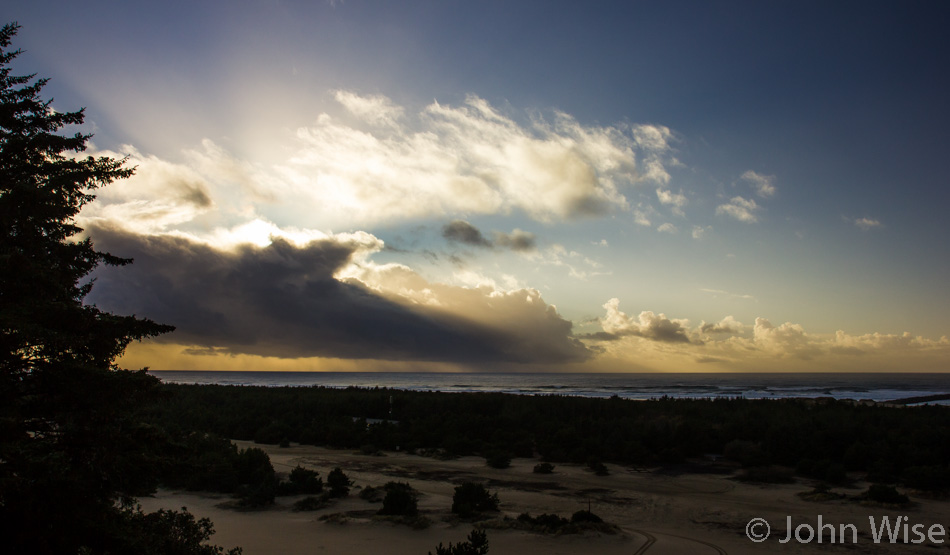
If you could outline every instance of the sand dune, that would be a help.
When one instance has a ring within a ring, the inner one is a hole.
[[[478,456],[446,461],[401,453],[372,456],[308,446],[259,446],[267,451],[277,472],[287,472],[298,464],[318,470],[324,478],[332,467],[341,466],[357,487],[380,486],[391,480],[407,482],[420,492],[419,509],[433,524],[422,531],[373,519],[371,513],[380,506],[358,498],[356,488],[350,496],[316,512],[294,512],[289,508],[298,497],[278,498],[277,505],[262,511],[242,512],[218,506],[229,499],[223,496],[166,491],[140,500],[145,510],[186,507],[197,516],[212,518],[217,532],[212,541],[223,546],[241,545],[246,555],[315,553],[421,555],[435,550],[436,544],[463,541],[473,526],[453,519],[450,510],[455,485],[463,481],[480,481],[499,494],[502,515],[556,513],[566,517],[589,506],[593,512],[621,529],[619,534],[542,535],[518,530],[487,530],[492,554],[666,554],[814,553],[845,550],[874,553],[935,552],[932,545],[873,543],[867,516],[906,515],[912,523],[941,524],[950,530],[950,502],[915,498],[916,506],[906,509],[869,507],[846,501],[815,503],[802,500],[796,493],[810,489],[809,484],[757,485],[738,482],[723,474],[678,474],[638,471],[608,464],[610,476],[597,476],[580,465],[557,465],[553,475],[532,474],[535,459],[515,459],[507,470],[492,469]],[[825,523],[854,523],[859,530],[858,544],[836,545],[797,542],[779,543],[786,535],[786,517],[792,516],[793,527],[805,522],[814,526],[819,513]],[[772,536],[760,544],[746,538],[745,525],[754,517],[766,518],[772,525]],[[341,522],[319,521],[320,515],[346,513]],[[839,489],[842,493],[856,494],[867,485],[857,484],[853,490]],[[939,550],[947,549],[950,539],[946,537]]]

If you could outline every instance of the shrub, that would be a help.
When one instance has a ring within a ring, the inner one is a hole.
[[[323,489],[324,484],[318,473],[312,470],[304,468],[298,465],[291,471],[288,482],[279,482],[277,490],[277,495],[281,496],[285,495],[312,494],[320,493]]]
[[[551,464],[546,462],[542,462],[534,466],[533,472],[539,474],[549,474],[553,473],[555,466]]]
[[[894,487],[882,484],[872,484],[865,494],[866,498],[871,501],[888,504],[907,504],[909,500],[907,496],[898,492]]]
[[[300,493],[308,493],[306,494],[319,493],[323,488],[323,483],[321,478],[319,478],[319,473],[313,470],[304,468],[298,465],[291,472],[289,476],[290,482],[298,487]]]
[[[595,472],[596,475],[601,476],[605,476],[609,475],[609,471],[607,467],[599,460],[593,457],[588,460],[587,464],[588,468]]]
[[[511,458],[510,453],[503,451],[490,452],[486,457],[486,461],[487,465],[493,468],[501,469],[510,468]]]
[[[580,523],[602,523],[603,521],[600,517],[587,510],[581,510],[574,513],[571,518],[571,523],[579,524]]]
[[[487,536],[485,532],[473,529],[465,542],[460,542],[454,545],[450,542],[447,548],[440,543],[436,549],[436,555],[484,555],[488,553],[489,547]],[[430,551],[428,555],[433,555]]]
[[[408,483],[388,482],[384,487],[386,494],[382,502],[382,507],[377,514],[384,515],[394,515],[411,516],[418,513],[417,502],[417,495],[415,491]]]
[[[316,511],[327,505],[327,495],[324,494],[320,496],[309,496],[299,500],[294,503],[293,508],[294,511]]]
[[[362,499],[372,503],[381,502],[385,494],[383,488],[379,488],[371,486],[367,486],[360,491],[359,496]]]
[[[555,514],[543,514],[533,517],[528,513],[522,513],[517,519],[518,521],[531,526],[541,528],[546,532],[557,532],[570,524],[568,520]]]
[[[496,494],[489,493],[487,489],[481,484],[470,482],[466,482],[455,488],[451,511],[459,516],[466,517],[482,512],[498,510],[499,500]]]
[[[345,475],[340,467],[336,467],[327,475],[327,485],[329,488],[329,493],[330,497],[346,497],[349,493],[349,486],[353,484],[350,479]]]

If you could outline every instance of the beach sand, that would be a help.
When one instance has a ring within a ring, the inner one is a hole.
[[[680,474],[608,465],[610,476],[597,476],[581,465],[557,464],[553,474],[543,475],[531,473],[538,459],[514,459],[509,469],[491,469],[480,456],[447,460],[390,452],[378,456],[307,446],[280,447],[236,442],[241,447],[256,446],[267,451],[277,472],[287,473],[298,464],[318,471],[322,477],[339,465],[354,483],[351,495],[315,512],[293,512],[290,506],[302,496],[279,497],[275,505],[264,510],[243,512],[221,506],[231,499],[227,496],[163,490],[139,501],[145,511],[186,508],[198,517],[209,517],[215,524],[213,542],[224,547],[242,546],[246,555],[324,553],[417,555],[435,551],[436,545],[465,540],[473,525],[453,518],[450,512],[454,487],[464,481],[480,481],[500,497],[501,516],[552,513],[569,518],[576,511],[588,509],[620,529],[619,534],[586,533],[555,536],[516,530],[487,529],[491,554],[638,554],[660,555],[668,553],[710,554],[855,552],[868,553],[929,553],[950,551],[950,536],[940,546],[874,542],[868,517],[907,517],[911,524],[940,524],[950,530],[950,502],[913,497],[914,506],[907,508],[872,507],[841,500],[816,503],[803,500],[797,494],[811,489],[811,484],[761,485],[738,482],[728,473],[685,473],[703,470],[703,465],[685,466]],[[372,518],[381,505],[358,498],[359,487],[380,486],[389,481],[407,482],[420,492],[419,509],[433,523],[422,531]],[[786,516],[792,516],[792,528],[804,523],[816,528],[819,514],[825,523],[854,524],[858,532],[857,543],[837,544],[821,543],[778,542],[787,535]],[[771,523],[771,537],[762,543],[753,543],[745,534],[746,523],[757,516]],[[868,487],[860,482],[852,488],[834,488],[838,492],[854,496]],[[347,514],[342,522],[321,521],[318,517],[335,513]]]

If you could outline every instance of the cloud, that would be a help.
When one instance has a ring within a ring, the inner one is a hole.
[[[672,223],[666,222],[657,227],[657,232],[665,233],[676,234],[678,231],[677,227]]]
[[[536,238],[535,234],[515,228],[511,233],[497,232],[493,232],[493,239],[496,246],[516,251],[525,252],[536,250]]]
[[[747,223],[754,223],[758,221],[757,217],[754,213],[760,208],[753,199],[746,199],[740,196],[736,196],[730,200],[730,203],[719,205],[716,210],[716,215],[727,215],[739,221]]]
[[[666,205],[672,205],[674,213],[680,216],[684,216],[684,213],[682,209],[688,202],[686,196],[681,193],[677,193],[675,194],[667,190],[658,187],[656,190],[657,197],[661,204]]]
[[[591,339],[631,336],[635,336],[662,342],[679,343],[691,343],[688,331],[688,320],[671,320],[664,314],[656,314],[650,311],[642,311],[636,319],[619,310],[619,299],[613,298],[603,305],[606,310],[606,315],[601,321],[603,330],[607,335],[600,337],[596,334],[584,337]]]
[[[693,239],[699,240],[704,237],[706,232],[712,229],[711,225],[706,227],[698,226],[694,225],[692,229],[691,235]]]
[[[733,293],[726,291],[717,289],[701,288],[700,290],[704,292],[712,294],[715,296],[724,296],[734,298],[742,299],[755,300],[754,295]]]
[[[494,213],[520,210],[541,221],[597,215],[627,208],[627,199],[620,190],[646,180],[665,180],[661,155],[668,147],[669,130],[655,126],[584,126],[567,114],[556,112],[550,122],[536,116],[529,125],[521,125],[477,96],[469,96],[461,107],[434,102],[412,116],[383,96],[364,97],[340,90],[335,96],[358,121],[349,125],[324,113],[314,125],[298,130],[296,154],[280,168],[285,178],[317,200],[329,198],[357,224],[457,213]]]
[[[733,335],[741,333],[745,327],[742,323],[736,320],[733,316],[730,315],[725,317],[717,323],[707,323],[704,321],[700,323],[699,330],[705,334],[733,334]]]
[[[382,242],[367,233],[340,234],[300,243],[276,235],[267,246],[244,243],[225,248],[184,236],[144,236],[113,228],[89,228],[98,248],[136,259],[132,267],[100,269],[89,301],[106,310],[124,314],[133,313],[177,326],[176,331],[157,340],[183,345],[199,351],[284,358],[325,357],[391,360],[443,361],[465,363],[554,363],[586,360],[592,353],[570,334],[572,326],[534,290],[500,291],[491,287],[465,288],[429,283],[404,266],[376,267],[367,257],[382,248]]]
[[[804,328],[800,325],[787,322],[779,326],[774,326],[769,320],[760,317],[755,319],[753,334],[756,346],[769,350],[781,356],[792,356],[807,360],[812,358],[819,353],[820,349],[812,337],[805,333]]]
[[[442,235],[447,240],[472,246],[483,247],[491,247],[492,243],[484,237],[480,230],[468,222],[461,220],[455,220],[443,226]]]
[[[744,180],[748,182],[752,185],[755,192],[760,198],[767,198],[772,196],[776,193],[777,189],[774,184],[775,176],[761,175],[752,170],[748,170],[740,177]]]
[[[497,247],[522,252],[528,252],[536,250],[536,235],[516,228],[510,233],[496,231],[492,232],[493,240],[488,240],[477,227],[463,220],[455,220],[443,226],[442,235],[447,240],[476,247],[492,248]]]
[[[878,220],[865,217],[861,218],[857,218],[852,221],[854,225],[865,231],[866,231],[883,226],[879,220]]]
[[[400,120],[404,118],[404,109],[396,105],[388,98],[382,95],[361,96],[349,91],[339,90],[334,92],[334,98],[351,113],[364,122],[379,126],[397,128]]]

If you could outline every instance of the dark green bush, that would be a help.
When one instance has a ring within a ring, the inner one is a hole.
[[[489,545],[487,535],[484,531],[473,529],[470,533],[466,541],[454,545],[450,542],[447,548],[440,543],[436,549],[436,555],[484,555],[488,553],[489,549]],[[430,551],[428,555],[433,555]]]
[[[536,464],[533,469],[533,473],[542,474],[549,474],[553,473],[555,466],[552,464],[545,462],[541,462],[543,463]]]
[[[460,516],[465,517],[471,516],[478,513],[498,510],[499,501],[497,494],[491,493],[481,484],[472,482],[466,482],[455,488],[455,492],[453,496],[452,512]]]
[[[329,495],[334,498],[347,496],[349,493],[349,489],[352,484],[351,480],[347,477],[340,467],[335,467],[327,476],[327,485],[329,488]]]
[[[571,522],[576,524],[583,523],[593,523],[598,524],[604,522],[601,518],[595,514],[589,511],[585,510],[581,510],[574,513],[571,518]]]
[[[509,468],[511,463],[511,454],[505,451],[496,451],[486,454],[486,461],[487,465],[493,468],[500,469]]]
[[[326,493],[320,496],[309,496],[295,502],[293,506],[293,510],[298,512],[305,511],[315,511],[321,509],[327,505],[328,497]]]
[[[382,487],[386,492],[382,502],[382,507],[377,514],[384,515],[389,515],[412,516],[418,514],[417,499],[417,492],[407,483],[389,482]]]
[[[871,501],[888,504],[907,504],[909,500],[907,496],[899,492],[892,486],[881,484],[872,484],[865,494],[866,498]]]

